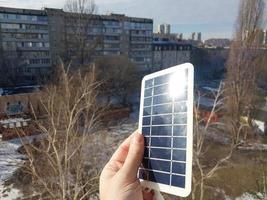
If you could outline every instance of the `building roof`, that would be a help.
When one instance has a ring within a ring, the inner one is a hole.
[[[0,8],[0,12],[5,13],[23,14],[36,15],[47,15],[47,13],[55,15],[57,15],[76,14],[74,13],[66,12],[62,9],[50,8],[46,8],[43,10],[27,9],[19,8],[1,7]],[[147,23],[153,23],[153,19],[145,18],[132,17],[124,15],[125,14],[118,14],[113,13],[106,15],[86,14],[84,15],[89,15],[97,19],[101,18],[103,20],[123,20],[132,22]]]
[[[85,16],[89,16],[92,18],[106,20],[112,20],[121,21],[121,20],[133,22],[148,23],[153,23],[153,19],[146,18],[130,17],[123,14],[111,13],[106,15],[88,14],[84,14]],[[45,11],[49,13],[49,14],[58,15],[75,15],[79,13],[76,13],[66,12],[62,9],[46,8],[45,7]]]
[[[9,8],[11,7],[9,7],[0,7],[0,12],[3,13],[19,14],[34,15],[44,15],[42,16],[46,15],[46,12],[43,10],[27,9]]]

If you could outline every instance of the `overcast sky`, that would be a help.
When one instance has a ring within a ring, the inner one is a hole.
[[[191,32],[202,32],[203,38],[205,39],[213,37],[226,37],[230,38],[232,35],[234,25],[238,10],[239,0],[95,0],[98,7],[98,13],[101,14],[111,12],[125,14],[131,16],[152,18],[154,21],[154,29],[156,30],[158,23],[168,23],[172,26],[171,30],[175,33],[183,33],[188,38]],[[0,0],[0,5],[3,6],[39,9],[43,7],[48,7],[63,8],[65,0]]]

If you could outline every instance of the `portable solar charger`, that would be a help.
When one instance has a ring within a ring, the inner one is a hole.
[[[144,135],[145,143],[144,158],[138,172],[138,176],[143,186],[159,191],[178,196],[185,197],[189,195],[191,191],[192,167],[193,145],[193,96],[194,74],[194,67],[189,62],[181,65],[176,66],[145,76],[142,81],[140,108],[139,125],[139,131]],[[158,195],[157,199],[162,198]]]

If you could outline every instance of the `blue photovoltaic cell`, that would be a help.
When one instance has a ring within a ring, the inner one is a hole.
[[[153,116],[152,119],[152,125],[163,125],[168,124],[168,125],[172,123],[172,115],[165,115],[163,116]]]
[[[172,156],[172,160],[179,161],[186,161],[186,151],[184,150],[178,150],[174,149],[173,152]]]
[[[143,163],[143,167],[147,169],[151,169],[165,172],[169,172],[171,166],[169,161],[162,161],[150,159],[144,159]]]
[[[186,102],[178,102],[180,103],[175,103],[174,106],[174,111],[175,113],[182,112],[187,112],[187,106]]]
[[[174,98],[174,101],[177,102],[182,101],[186,101],[187,99],[187,92],[186,92],[182,94],[177,97]]]
[[[153,86],[153,80],[151,79],[152,80],[147,80],[145,83],[145,88],[148,88]]]
[[[146,116],[151,115],[151,109],[153,108],[149,107],[145,107],[143,110],[143,116]]]
[[[172,138],[168,137],[170,138],[156,137],[152,137],[151,140],[151,146],[154,147],[167,147],[171,148],[172,142]]]
[[[151,121],[151,117],[143,117],[143,125],[150,125]]]
[[[169,85],[167,84],[159,86],[158,86],[154,88],[154,93],[152,94],[156,95],[163,94],[168,92]]]
[[[154,136],[158,136],[156,135],[161,136],[171,136],[172,134],[172,127],[170,126],[153,126],[152,128],[151,135]]]
[[[185,177],[183,176],[176,175],[172,175],[172,180],[171,185],[174,186],[184,188],[185,186]]]
[[[171,151],[168,149],[152,148],[150,148],[150,157],[153,158],[157,158],[170,160],[171,158]]]
[[[174,124],[186,124],[187,122],[187,114],[185,113],[183,114],[178,114],[174,115]]]
[[[151,180],[155,182],[158,182],[164,184],[169,184],[170,180],[170,178],[169,174],[162,173],[156,172],[150,172],[149,175]]]
[[[185,170],[186,166],[185,163],[176,162],[172,162],[172,172],[178,174],[185,174]]]
[[[166,104],[168,105],[162,105],[154,106],[153,109],[153,115],[162,114],[172,113],[172,105],[170,104]]]
[[[151,106],[152,98],[151,97],[149,98],[145,98],[144,102],[144,106]]]
[[[142,129],[142,133],[145,137],[146,136],[150,135],[150,127],[143,127]]]
[[[186,163],[187,131],[187,113],[188,109],[187,102],[188,99],[187,84],[183,93],[175,97],[171,97],[169,93],[170,85],[170,78],[172,74],[167,74],[162,76],[147,80],[145,82],[144,96],[142,122],[142,133],[145,137],[145,149],[143,162],[142,166],[139,170],[139,177],[142,179],[163,184],[184,188],[185,186]]]
[[[178,137],[174,137],[173,140],[173,148],[184,148],[185,150],[186,146],[186,138]]]
[[[170,78],[170,74],[166,74],[168,75],[159,76],[161,77],[156,77],[154,80],[154,84],[155,86],[163,84],[168,83]]]
[[[144,97],[148,97],[152,96],[152,88],[148,89],[146,89],[145,92]]]
[[[173,126],[173,136],[186,136],[187,128],[187,126],[185,125],[180,125],[178,126]]]
[[[169,186],[170,182],[170,175],[167,173],[154,172],[146,170],[144,170],[140,169],[139,172],[139,177],[145,180],[149,180],[155,182],[157,182],[163,184],[168,184]]]
[[[153,100],[154,105],[167,103],[171,103],[172,102],[172,98],[167,95],[157,95],[159,96],[155,96],[154,95]]]

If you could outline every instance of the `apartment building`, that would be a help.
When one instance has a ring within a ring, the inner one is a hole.
[[[51,65],[50,48],[49,42],[48,19],[45,11],[20,9],[0,7],[0,46],[2,62],[1,64],[13,73],[16,73],[17,77],[24,77],[26,81],[30,81],[39,76],[44,76],[49,73],[51,69]]]
[[[89,63],[94,59],[101,56],[124,55],[128,57],[131,61],[135,63],[139,70],[146,70],[152,67],[152,40],[153,20],[149,19],[129,17],[120,14],[98,15],[85,15],[69,13],[59,9],[46,9],[49,23],[50,39],[51,52],[53,62],[57,62],[59,58],[64,59],[64,57],[71,58],[72,62],[79,61],[80,62]],[[77,36],[83,39],[84,47],[82,57],[76,54],[80,45],[76,39]]]
[[[171,40],[168,38],[162,38],[155,37],[153,43],[153,68],[156,70],[163,69],[187,62],[190,62],[191,56],[192,45],[189,44],[184,41]]]
[[[151,19],[130,17],[123,15],[116,14],[102,15],[77,14],[63,11],[62,9],[54,9],[48,8],[41,10],[20,9],[0,7],[0,59],[5,62],[1,62],[1,68],[5,67],[13,70],[15,74],[24,77],[24,79],[30,81],[39,76],[46,76],[51,70],[53,66],[58,64],[59,59],[66,60],[72,60],[72,63],[79,63],[82,59],[82,64],[87,63],[100,56],[122,55],[126,56],[135,63],[139,70],[146,70],[152,67],[152,44],[153,20]],[[77,53],[82,46],[84,51],[82,55]],[[85,44],[76,44],[82,39]]]

